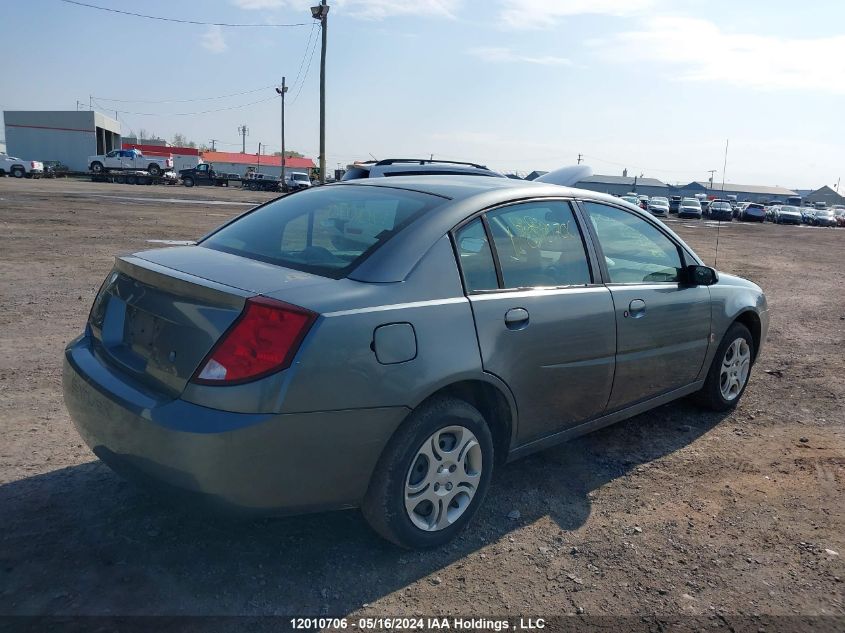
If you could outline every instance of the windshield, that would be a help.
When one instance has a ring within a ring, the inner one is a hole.
[[[692,199],[685,199],[681,202],[682,206],[689,207],[700,207],[700,203],[698,200]]]
[[[795,213],[799,212],[798,208],[793,206],[780,206],[779,208],[781,212]]]
[[[650,201],[651,204],[657,206],[668,206],[668,200],[665,199],[653,198]]]
[[[200,242],[200,246],[334,278],[342,277],[420,214],[441,204],[445,199],[433,195],[383,187],[335,186],[310,189],[273,201],[240,217]]]
[[[638,204],[639,200],[635,197],[631,196],[622,196],[621,199],[631,203],[634,204]]]
[[[730,204],[725,202],[715,202],[711,204],[711,208],[715,210],[722,209],[730,209]]]
[[[299,173],[295,173],[293,174],[292,175],[292,179],[294,180],[307,181],[309,177],[305,174]]]

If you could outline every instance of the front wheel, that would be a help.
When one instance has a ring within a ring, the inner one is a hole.
[[[195,183],[194,184],[194,179],[191,177],[188,176],[184,177],[182,181],[184,186],[189,187],[193,187]]]
[[[150,175],[154,177],[158,177],[161,175],[162,171],[160,167],[156,164],[150,164],[148,168],[148,171]]]
[[[484,418],[477,409],[464,401],[449,397],[440,397],[423,404],[410,415],[387,445],[375,469],[362,508],[363,513],[370,526],[384,538],[402,547],[413,549],[437,547],[451,540],[465,528],[479,508],[488,489],[493,470],[494,454],[492,437]]]
[[[104,167],[102,163],[98,162],[93,162],[90,167],[91,171],[96,174],[100,174],[104,172]]]
[[[743,394],[747,385],[754,357],[754,343],[750,332],[743,324],[734,322],[728,329],[712,361],[704,386],[695,396],[699,404],[715,411],[725,411],[735,407]]]

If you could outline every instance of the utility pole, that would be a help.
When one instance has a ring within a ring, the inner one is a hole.
[[[283,75],[281,88],[277,87],[276,92],[281,96],[281,178],[283,192],[285,188],[285,171],[286,167],[285,144],[285,94],[288,90],[286,83],[286,79]]]
[[[93,110],[93,99],[92,95],[89,94],[89,110]]]
[[[725,178],[726,166],[728,153],[729,139],[727,139],[726,144],[724,160],[723,169],[722,181],[722,185],[721,189],[724,193]]]
[[[583,157],[581,153],[579,153],[578,156],[577,160],[577,164],[579,164],[580,165],[582,161],[582,157]]]
[[[311,8],[312,18],[320,20],[322,36],[320,80],[320,153],[319,160],[320,182],[325,184],[326,176],[325,133],[325,73],[327,38],[327,19],[329,8],[327,5],[327,0],[321,0],[321,4]]]
[[[246,152],[245,145],[246,141],[245,140],[248,133],[248,129],[246,125],[242,125],[238,127],[238,132],[242,137],[242,153],[245,154]]]
[[[210,139],[211,147],[211,151],[216,151],[216,145],[217,139]]]
[[[257,164],[257,168],[256,170],[258,174],[260,171],[260,164],[261,146],[261,142],[258,143]]]
[[[713,187],[713,183],[714,175],[717,170],[713,169],[715,170],[707,170],[710,175],[709,182],[710,186],[709,188],[712,192]]]

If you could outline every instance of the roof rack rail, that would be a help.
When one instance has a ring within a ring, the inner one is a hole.
[[[379,166],[390,165],[398,163],[422,164],[444,164],[463,165],[486,170],[490,168],[486,166],[470,162],[432,159],[411,159],[398,158],[394,159],[386,159],[375,162],[374,164]]]

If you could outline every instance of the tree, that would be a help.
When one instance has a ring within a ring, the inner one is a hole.
[[[182,147],[187,146],[188,141],[185,135],[179,133],[175,133],[171,139],[171,143],[173,146]]]
[[[290,150],[285,150],[285,158],[302,158],[305,156],[301,153],[296,151]],[[274,152],[272,156],[281,156],[281,152]]]

